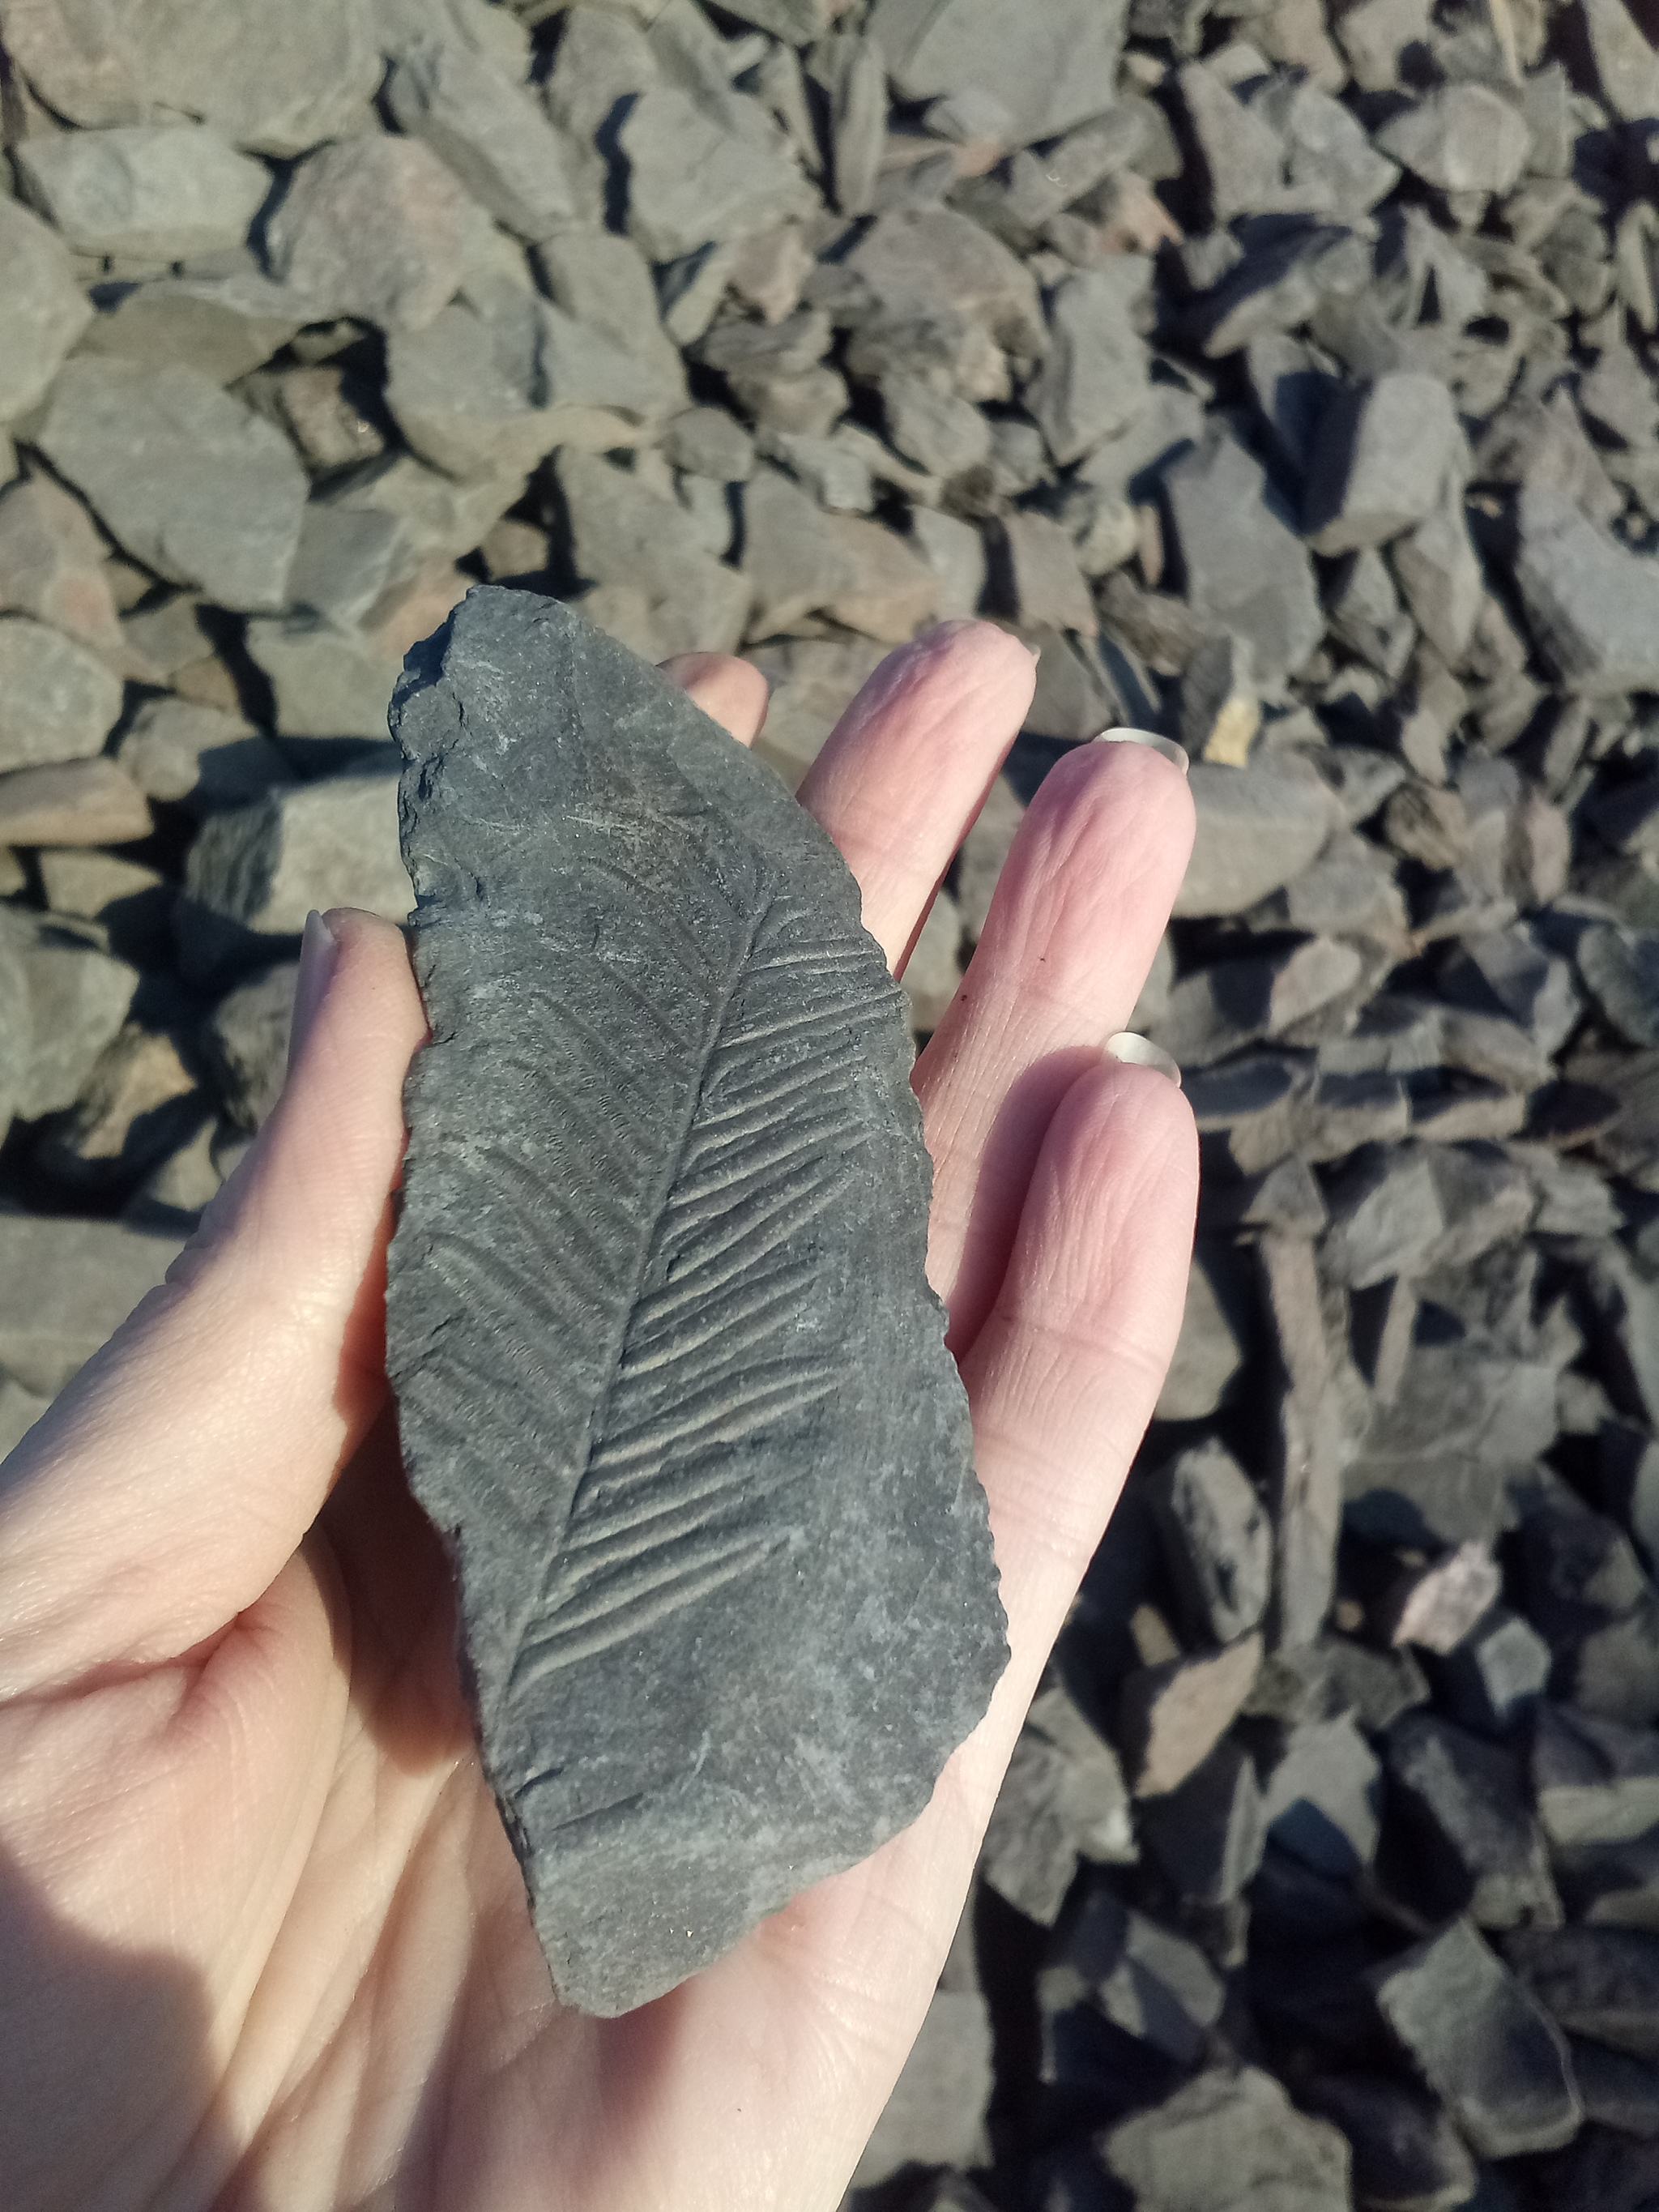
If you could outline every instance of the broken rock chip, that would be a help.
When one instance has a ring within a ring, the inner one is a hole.
[[[411,1139],[388,1290],[390,1358],[413,1488],[451,1547],[483,1761],[524,1870],[538,1929],[561,1996],[590,2012],[617,2015],[676,1985],[811,1881],[856,1861],[921,1811],[946,1757],[981,1717],[1006,1656],[984,1499],[974,1476],[965,1403],[922,1271],[929,1190],[901,999],[860,921],[857,888],[829,844],[762,768],[658,677],[557,602],[482,588],[407,667],[392,708],[404,756],[404,846],[417,895],[414,956],[434,1033],[405,1092]]]

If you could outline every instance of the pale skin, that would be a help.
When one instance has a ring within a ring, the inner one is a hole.
[[[214,2207],[239,2211],[831,2212],[927,2008],[1024,1708],[1152,1410],[1181,1316],[1197,1181],[1191,1115],[1167,1076],[1103,1054],[1138,996],[1188,855],[1192,806],[1181,772],[1147,747],[1082,746],[1048,778],[1020,831],[968,978],[915,1075],[937,1175],[928,1261],[972,1404],[1013,1656],[984,1722],[950,1761],[924,1815],[864,1863],[805,1893],[712,1968],[639,2013],[607,2023],[563,2010],[551,1992],[514,1861],[478,1765],[456,1673],[452,1592],[438,1544],[403,1486],[382,1367],[384,1255],[403,1140],[400,1085],[424,1023],[400,933],[368,915],[339,911],[308,939],[285,1097],[172,1275],[67,1390],[0,1473],[0,2192],[9,2212]],[[849,709],[799,794],[858,876],[866,924],[897,968],[1030,700],[1032,664],[1018,642],[981,624],[953,626],[892,657]],[[744,663],[696,655],[668,672],[743,743],[759,728],[765,686]]]

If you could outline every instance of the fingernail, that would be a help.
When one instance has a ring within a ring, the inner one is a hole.
[[[335,971],[339,942],[319,910],[312,910],[307,915],[303,933],[290,1029],[288,1063],[291,1070],[319,1012]]]
[[[1189,757],[1185,749],[1175,740],[1151,732],[1127,726],[1115,726],[1097,733],[1094,743],[1136,744],[1155,750],[1179,768],[1184,775],[1189,771]]]
[[[1181,1087],[1182,1079],[1179,1065],[1171,1055],[1143,1036],[1127,1030],[1116,1033],[1108,1039],[1104,1048],[1106,1054],[1124,1064],[1144,1066],[1157,1069]]]

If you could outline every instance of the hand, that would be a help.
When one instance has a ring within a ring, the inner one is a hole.
[[[971,1397],[1013,1656],[984,1723],[949,1763],[926,1814],[865,1863],[805,1893],[709,1971],[634,2015],[605,2023],[565,2011],[552,1998],[513,1856],[480,1771],[455,1672],[452,1595],[437,1541],[403,1485],[382,1365],[384,1255],[403,1138],[400,1085],[424,1023],[399,933],[348,911],[308,938],[283,1100],[172,1273],[0,1471],[0,2199],[11,2211],[210,2206],[265,2212],[354,2207],[702,2212],[834,2207],[920,2023],[958,1917],[985,1823],[1034,1685],[1152,1411],[1181,1316],[1197,1176],[1189,1112],[1165,1076],[1102,1054],[1134,1004],[1187,860],[1192,811],[1179,771],[1147,747],[1081,746],[1048,776],[1022,826],[969,974],[915,1076],[937,1170],[929,1262]],[[1030,702],[1033,670],[1018,642],[980,624],[951,626],[890,657],[846,714],[799,794],[857,873],[867,923],[896,968]],[[744,663],[696,656],[670,672],[744,743],[760,726],[765,686]]]

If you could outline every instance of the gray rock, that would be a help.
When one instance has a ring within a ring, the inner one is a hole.
[[[76,279],[66,247],[39,218],[9,197],[0,196],[0,290],[8,303],[3,325],[0,325],[0,422],[9,422],[33,408],[45,394],[63,361],[95,312]]]
[[[943,355],[942,369],[955,354],[973,359],[961,333],[963,325],[1022,362],[1035,363],[1047,349],[1048,334],[1035,282],[1024,264],[998,240],[955,209],[895,210],[881,215],[840,267],[836,312],[854,324],[879,325],[884,313],[890,319],[905,362],[915,361],[918,323],[935,318],[934,341]],[[1007,397],[1006,368],[1001,386],[963,381],[964,366],[957,361],[953,380],[965,398],[985,399]],[[848,351],[848,368],[857,375],[856,345]]]
[[[1581,0],[1579,14],[1600,96],[1616,117],[1633,123],[1659,114],[1659,59],[1638,21],[1619,0]]]
[[[270,683],[276,728],[281,736],[298,738],[386,740],[391,693],[398,672],[398,660],[374,650],[364,640],[307,614],[250,622],[246,637],[249,656]]]
[[[190,975],[208,975],[229,964],[249,965],[279,956],[302,929],[308,912],[341,905],[359,907],[401,923],[413,902],[398,844],[396,781],[389,771],[375,768],[271,792],[254,804],[216,813],[206,821],[189,852],[184,895],[174,916],[182,964]]]
[[[43,850],[35,856],[42,888],[50,912],[100,923],[106,933],[110,949],[123,959],[134,959],[142,952],[146,965],[170,942],[170,915],[175,891],[158,870],[111,852],[69,848]]]
[[[1324,625],[1308,553],[1286,520],[1259,464],[1230,435],[1219,431],[1164,471],[1163,483],[1176,549],[1184,571],[1189,604],[1201,617],[1249,639],[1263,695],[1270,696],[1306,661],[1322,634]]]
[[[98,753],[121,712],[122,684],[101,659],[52,628],[22,617],[0,617],[0,770],[81,758]]]
[[[1474,1012],[1504,1016],[1526,1030],[1547,1056],[1559,1052],[1576,1025],[1583,1007],[1567,962],[1547,952],[1534,935],[1524,929],[1510,929],[1479,937],[1459,946],[1438,970],[1437,983],[1443,996]]]
[[[1427,1157],[1420,1153],[1379,1149],[1357,1160],[1328,1192],[1332,1223],[1322,1255],[1322,1263],[1333,1280],[1358,1291],[1421,1267],[1446,1224]]]
[[[641,427],[673,408],[680,392],[608,337],[514,285],[504,283],[444,308],[427,328],[393,336],[388,345],[386,402],[407,440],[426,459],[455,477],[477,478],[527,472],[546,453],[559,445],[599,452],[639,442]]]
[[[106,564],[106,550],[81,503],[45,474],[12,483],[0,495],[0,606],[32,617],[91,650],[112,666],[123,666],[127,653]]]
[[[267,790],[293,782],[294,774],[270,739],[223,711],[174,698],[147,700],[138,709],[120,744],[117,758],[149,798],[184,804],[198,815],[255,799]]]
[[[1234,1303],[1231,1295],[1218,1295],[1212,1272],[1228,1292],[1225,1255],[1212,1241],[1197,1250],[1188,1275],[1182,1322],[1176,1348],[1158,1399],[1156,1419],[1177,1420],[1204,1418],[1218,1410],[1244,1363],[1239,1328],[1227,1310]]]
[[[755,594],[754,634],[763,636],[787,629],[814,611],[826,608],[858,581],[855,560],[817,506],[775,471],[762,468],[744,487],[744,571]]]
[[[5,1030],[0,1046],[0,1101],[21,1119],[30,1120],[72,1106],[105,1048],[118,1034],[127,1017],[139,979],[137,969],[104,951],[97,932],[50,917],[27,916],[15,907],[0,908],[0,985],[7,997]],[[9,1364],[0,1351],[0,1366]]]
[[[887,59],[895,89],[907,100],[931,100],[980,93],[994,95],[1009,118],[1011,137],[1022,145],[1056,137],[1074,125],[1105,112],[1115,102],[1126,9],[1085,0],[945,0],[944,6],[918,5],[918,0],[878,0],[867,30]]]
[[[289,433],[310,469],[330,472],[376,459],[386,448],[385,434],[360,404],[365,398],[361,380],[337,362],[270,372],[267,377],[254,380],[246,392],[251,400]]]
[[[1194,2065],[1202,2056],[1209,2033],[1221,2017],[1226,1986],[1198,1947],[1140,1912],[1127,1907],[1108,1889],[1095,1886],[1058,1932],[1039,1978],[1039,2002],[1046,2014],[1083,2000],[1115,2026],[1182,2065]]]
[[[1468,1919],[1462,1919],[1378,1969],[1370,1979],[1378,2008],[1391,2031],[1480,2154],[1497,2159],[1559,2147],[1575,2134],[1583,2117],[1564,2039],[1547,2014],[1489,1949]],[[1556,1933],[1540,1940],[1559,1942]]]
[[[0,846],[89,845],[130,842],[148,836],[153,824],[149,805],[131,776],[113,761],[102,757],[33,766],[0,775]]]
[[[208,1105],[173,1037],[132,1022],[118,1034],[99,1059],[72,1109],[47,1120],[32,1152],[32,1166],[69,1191],[112,1193],[129,1187],[185,1140],[208,1116]]]
[[[1224,962],[1183,978],[1171,989],[1167,1012],[1158,1026],[1158,1042],[1182,1066],[1206,1067],[1252,1042],[1282,1035],[1347,993],[1360,981],[1364,963],[1355,946],[1334,939],[1311,938],[1284,951]],[[1342,1108],[1328,1097],[1321,1103],[1325,1114]]]
[[[67,364],[58,380],[36,438],[52,465],[80,490],[112,533],[133,557],[175,583],[208,586],[221,605],[249,611],[279,606],[299,536],[307,488],[304,471],[283,434],[193,370],[178,367],[151,369],[116,359],[89,357]]]
[[[1232,1455],[1214,1438],[1179,1455],[1158,1477],[1155,1497],[1166,1554],[1193,1632],[1219,1644],[1229,1643],[1260,1624],[1272,1589],[1273,1533],[1255,1490]]]
[[[722,484],[745,482],[754,469],[755,449],[753,438],[722,409],[697,405],[676,416],[668,426],[664,441],[664,455],[676,468]]]
[[[890,374],[881,380],[880,391],[888,438],[898,453],[941,480],[950,480],[986,463],[991,452],[991,426],[979,410],[951,392],[942,392],[921,377]]]
[[[1513,571],[1539,650],[1568,691],[1594,697],[1659,687],[1659,566],[1651,556],[1630,551],[1595,528],[1564,494],[1542,484],[1528,484],[1517,502],[1517,548]]]
[[[1214,1906],[1236,1899],[1260,1867],[1266,1840],[1261,1799],[1254,1761],[1234,1739],[1224,1740],[1187,1781],[1170,1794],[1146,1801],[1139,1809],[1138,1826],[1143,1846],[1161,1871],[1182,1895]]]
[[[1483,603],[1485,579],[1465,521],[1460,477],[1449,473],[1438,504],[1425,520],[1394,541],[1390,555],[1407,605],[1425,637],[1450,665],[1461,665],[1468,646]]]
[[[202,1026],[198,1043],[223,1110],[233,1126],[251,1133],[261,1127],[279,1099],[286,1076],[288,1050],[298,969],[297,961],[273,964],[225,994]]]
[[[635,372],[647,372],[655,386],[651,412],[676,416],[680,425],[709,416],[726,426],[723,431],[705,430],[705,436],[723,441],[724,466],[696,469],[695,460],[670,454],[676,465],[726,483],[743,479],[753,460],[739,459],[747,435],[718,410],[697,409],[682,416],[686,402],[685,374],[677,348],[662,327],[650,268],[632,242],[612,233],[586,227],[569,229],[544,241],[534,257],[554,304],[577,324],[604,337],[629,357]],[[682,428],[679,442],[682,452],[694,433]],[[635,378],[619,387],[628,390]]]
[[[465,273],[473,213],[467,195],[448,166],[418,140],[373,133],[324,147],[299,166],[265,227],[265,246],[271,274],[310,302],[312,319],[352,315],[395,331],[419,331],[430,325],[453,295]]]
[[[1138,326],[1150,306],[1152,263],[1141,255],[1115,255],[1098,266],[1068,276],[1055,289],[1048,309],[1050,343],[1047,359],[1024,393],[1025,403],[1042,429],[1055,464],[1066,465],[1125,431],[1146,405],[1149,356]]]
[[[577,574],[603,589],[614,586],[636,592],[659,658],[684,651],[734,651],[744,635],[753,595],[748,579],[710,556],[699,542],[690,516],[614,465],[594,456],[566,448],[556,457],[556,477],[569,526],[571,562]]]
[[[1349,2144],[1336,2127],[1298,2112],[1276,2079],[1255,2067],[1223,2067],[1201,2074],[1157,2107],[1118,2124],[1103,2138],[1102,2157],[1109,2173],[1135,2192],[1135,2203],[1165,2212],[1225,2212],[1245,2204],[1274,2208],[1274,2212],[1329,2212],[1351,2200]]]
[[[1441,87],[1388,120],[1374,135],[1374,145],[1432,187],[1451,193],[1507,191],[1519,179],[1531,146],[1532,135],[1516,105],[1484,84],[1455,82]]]
[[[111,355],[153,368],[175,365],[188,368],[222,386],[239,381],[289,342],[312,313],[311,303],[288,287],[266,278],[248,256],[226,270],[166,276],[102,290],[100,311],[81,340],[80,352]]]
[[[1509,1955],[1528,1990],[1561,2029],[1645,2060],[1659,2060],[1659,1935],[1616,1928],[1579,1926],[1528,1933],[1513,1939]]]
[[[1436,1668],[1437,1692],[1452,1717],[1464,1727],[1484,1735],[1506,1737],[1532,1710],[1547,1686],[1553,1661],[1549,1647],[1522,1618],[1498,1605]]]
[[[1659,1601],[1624,1533],[1601,1516],[1585,1512],[1575,1503],[1534,1511],[1522,1526],[1522,1559],[1527,1618],[1553,1647],[1557,1690],[1587,1713],[1631,1724],[1649,1724],[1659,1717]]]
[[[1136,1670],[1125,1679],[1118,1696],[1117,1736],[1137,1797],[1162,1796],[1179,1788],[1206,1759],[1240,1711],[1260,1670],[1263,1649],[1260,1636],[1252,1632],[1225,1648]]]
[[[578,210],[567,174],[561,138],[531,94],[461,41],[441,37],[410,46],[394,63],[385,88],[385,100],[400,130],[427,145],[498,222],[527,240],[542,240],[576,219]]]
[[[1174,907],[1177,917],[1194,918],[1242,913],[1302,874],[1316,857],[1335,825],[1334,809],[1327,788],[1307,763],[1293,754],[1260,756],[1243,769],[1195,763],[1189,777],[1198,819],[1193,855]]]
[[[1269,209],[1282,201],[1285,147],[1276,130],[1238,99],[1223,77],[1203,62],[1193,62],[1180,69],[1176,78],[1176,92],[1195,156],[1193,181],[1201,193],[1213,223],[1225,225],[1237,216]]]
[[[1625,2054],[1580,2039],[1570,2039],[1573,2069],[1589,2122],[1649,2141],[1659,2133],[1659,2070]]]
[[[1340,1712],[1333,1717],[1302,1719],[1284,1730],[1280,1741],[1257,1761],[1262,1784],[1262,1812],[1270,1843],[1317,1872],[1339,1879],[1348,1879],[1373,1861],[1377,1844],[1382,1768],[1352,1717]]]
[[[1634,1928],[1659,1934],[1659,1839],[1651,1834],[1614,1844],[1580,1846],[1556,1851],[1556,1871],[1566,1913],[1575,1924]]]
[[[203,125],[180,125],[55,133],[26,139],[18,149],[17,164],[23,192],[74,249],[82,253],[165,265],[237,246],[270,189],[270,174],[261,164],[235,153],[217,131]]]
[[[1447,2112],[1437,2100],[1380,2074],[1322,2074],[1298,2089],[1303,2106],[1340,2129],[1352,2148],[1355,2202],[1370,2206],[1410,2209],[1410,2212],[1447,2212],[1468,2204],[1477,2193],[1478,2177],[1474,2160]]]
[[[1327,556],[1384,544],[1434,514],[1462,441],[1449,394],[1437,378],[1405,374],[1379,377],[1367,385],[1346,388],[1324,409],[1313,447],[1304,500],[1304,527],[1314,550]]]
[[[8,51],[54,112],[85,127],[167,121],[184,112],[216,127],[230,142],[258,152],[289,157],[363,120],[381,68],[368,0],[299,0],[251,17],[209,0],[137,0],[92,22],[60,0],[34,0],[33,5],[8,9]]]
[[[1580,938],[1576,951],[1579,971],[1611,1025],[1631,1043],[1638,1047],[1659,1046],[1659,931],[1626,929],[1608,923],[1587,929]]]
[[[935,1994],[886,2106],[852,2177],[855,2188],[875,2186],[907,2166],[978,2165],[985,2156],[984,2117],[993,2087],[991,2018],[986,1998],[976,1991],[940,1990]]]
[[[1392,1804],[1403,1819],[1411,1839],[1409,1863],[1413,1894],[1434,1918],[1465,1911],[1477,1926],[1502,1929],[1559,1926],[1563,1914],[1551,1875],[1547,1842],[1531,1818],[1520,1764],[1504,1748],[1476,1738],[1431,1714],[1413,1712],[1400,1719],[1390,1731],[1386,1751]]]
[[[806,1883],[863,1856],[921,1808],[946,1755],[977,1721],[1006,1657],[982,1500],[970,1471],[964,1406],[922,1271],[927,1187],[900,1005],[838,858],[769,775],[658,678],[550,601],[483,589],[414,662],[398,697],[411,870],[422,890],[416,959],[436,1035],[462,1049],[429,1048],[410,1077],[411,1143],[389,1289],[390,1360],[416,1494],[459,1539],[464,1633],[491,1783],[507,1806],[556,1988],[586,2009],[619,2014],[682,1980]],[[560,1110],[557,1147],[587,1146],[594,1164],[576,1178],[526,1164],[551,1137],[514,1103],[526,1018],[542,1036],[536,1097],[575,1100],[629,1068],[630,1133]],[[478,1322],[481,1297],[522,1302],[534,1285],[531,1328],[560,1332],[558,1371],[508,1352],[514,1383],[478,1394],[476,1362],[499,1360],[500,1322]],[[752,1159],[755,1249],[732,1245],[732,1151],[773,1131],[805,1088],[817,1103],[779,1154]],[[857,1670],[845,1664],[848,1561],[886,1594],[865,1604]],[[904,1386],[853,1401],[835,1378],[868,1364],[875,1346]],[[482,1510],[520,1445],[533,1432],[520,1505]],[[507,786],[544,844],[503,845],[498,827]],[[491,1128],[519,1133],[486,1162],[473,1139],[483,1095]],[[690,1127],[675,1164],[638,1132]],[[793,1238],[809,1219],[818,1259],[805,1267]],[[828,1450],[843,1475],[831,1490],[812,1479]],[[493,970],[507,1000],[480,1000],[479,977]],[[891,1649],[869,1642],[878,1616],[898,1629]],[[449,902],[457,868],[483,890]],[[631,854],[626,883],[611,868],[621,835]],[[688,917],[665,953],[665,910]],[[877,1127],[889,1140],[851,1160]]]
[[[1056,1684],[1035,1699],[988,1825],[981,1860],[985,1880],[1006,1901],[1038,1924],[1054,1926],[1082,1860],[1107,1863],[1132,1862],[1136,1853],[1130,1800],[1115,1752],[1096,1731],[1063,1688]]]
[[[811,193],[780,136],[771,141],[733,135],[676,85],[655,84],[641,92],[623,117],[616,140],[626,165],[627,232],[649,260],[670,262],[706,246],[764,231],[810,210]]]
[[[0,1366],[25,1389],[45,1400],[52,1397],[113,1334],[146,1293],[159,1285],[181,1248],[179,1238],[141,1234],[117,1222],[0,1214]]]
[[[1443,1656],[1459,1645],[1498,1598],[1502,1586],[1502,1575],[1487,1547],[1475,1540],[1455,1547],[1426,1566],[1410,1570],[1389,1589],[1372,1610],[1372,1625],[1378,1636],[1391,1644],[1411,1644]]]

